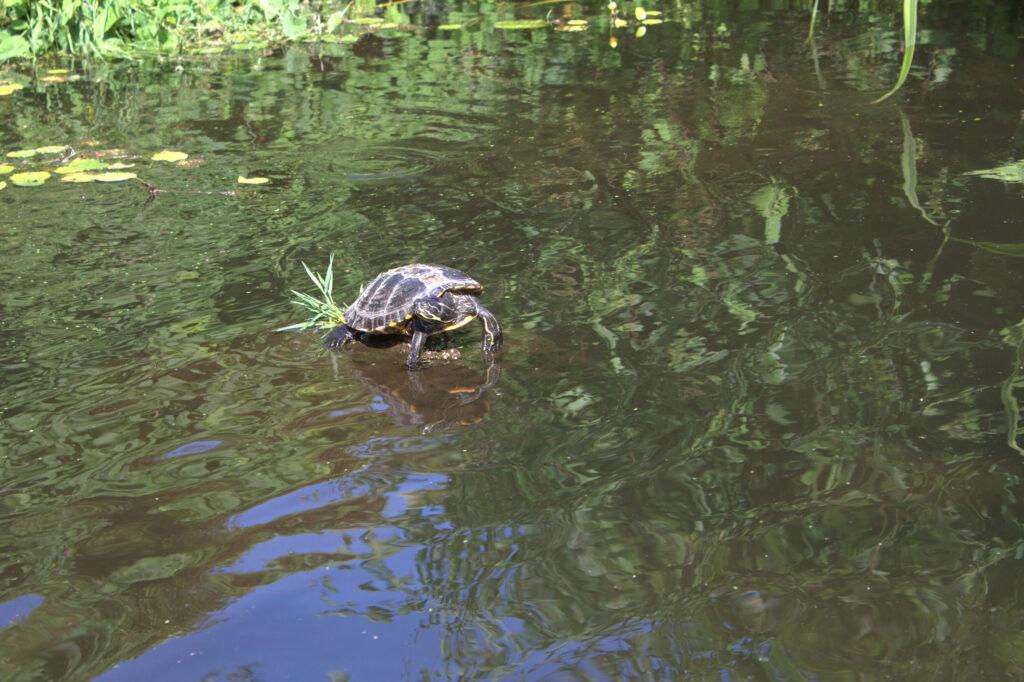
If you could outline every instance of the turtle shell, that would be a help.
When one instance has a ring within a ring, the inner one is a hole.
[[[436,297],[448,292],[477,295],[484,290],[482,285],[461,271],[449,267],[429,264],[411,264],[383,272],[363,288],[359,296],[346,310],[344,314],[346,324],[349,328],[371,334],[389,334],[404,333],[406,325],[413,316],[413,306],[418,300]]]

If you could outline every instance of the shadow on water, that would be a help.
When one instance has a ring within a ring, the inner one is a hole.
[[[1020,186],[1012,172],[1024,102],[1011,87],[1020,14],[930,7],[932,25],[899,106],[867,104],[890,84],[899,58],[897,27],[838,10],[809,43],[804,13],[749,11],[708,2],[609,40],[604,32],[429,29],[426,35],[379,33],[355,51],[348,45],[95,67],[86,78],[53,85],[11,66],[31,86],[0,99],[0,151],[26,168],[58,165],[6,154],[65,141],[84,149],[122,148],[141,179],[165,191],[151,197],[142,185],[47,183],[3,189],[0,354],[0,678],[5,680],[452,679],[947,679],[1019,677],[1023,531],[1019,400],[1024,290],[1020,265]],[[298,316],[289,291],[308,285],[301,263],[321,266],[335,253],[335,299],[347,303],[378,271],[407,262],[438,262],[467,270],[487,286],[486,303],[506,328],[499,362],[483,361],[477,329],[410,374],[404,345],[326,351],[315,334],[271,334]],[[189,152],[189,166],[151,160],[163,148]],[[235,178],[258,174],[271,182],[239,190]],[[617,30],[603,12],[592,25]]]

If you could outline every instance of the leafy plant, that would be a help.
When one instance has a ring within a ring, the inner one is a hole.
[[[308,310],[313,316],[303,322],[276,329],[275,331],[302,331],[314,328],[319,329],[327,329],[335,327],[345,322],[343,311],[339,307],[333,300],[333,255],[332,253],[326,272],[322,276],[310,270],[306,264],[302,263],[303,267],[316,286],[320,293],[320,298],[295,290],[291,290],[299,300],[293,302]]]

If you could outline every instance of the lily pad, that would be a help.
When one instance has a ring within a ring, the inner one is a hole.
[[[37,171],[35,172],[28,172],[16,173],[8,177],[14,185],[25,187],[37,186],[42,184],[46,179],[50,177],[50,173],[45,171]]]
[[[22,150],[18,150],[12,151],[7,153],[6,156],[12,158],[27,158],[36,155],[36,149],[24,149]]]
[[[238,176],[237,182],[240,184],[264,184],[269,182],[269,178],[263,177],[250,177]]]
[[[137,178],[137,174],[130,172],[105,172],[101,173],[97,173],[96,182],[120,182]]]
[[[0,181],[0,190],[6,188],[7,184],[7,182],[5,181]]]
[[[59,153],[63,152],[65,147],[62,145],[45,145],[47,146],[42,146],[35,149],[35,152],[41,154],[50,154]]]
[[[61,177],[62,182],[82,183],[95,181],[97,173],[83,172],[70,172]]]
[[[137,177],[135,173],[123,172],[119,173],[115,172],[75,172],[63,176],[61,181],[66,182],[82,183],[91,182],[119,182],[133,179]]]
[[[500,21],[493,24],[496,28],[508,30],[525,30],[545,28],[549,25],[547,21],[538,19],[536,20],[518,20]]]
[[[14,83],[0,83],[0,96],[8,95],[16,91],[24,88],[24,86],[20,84]]]
[[[96,159],[84,158],[78,158],[54,170],[59,174],[66,174],[89,170],[105,169],[108,165]]]
[[[438,30],[457,30],[462,28],[466,25],[461,23],[454,24],[442,24],[437,27]]]
[[[166,150],[165,150],[153,155],[152,159],[156,161],[167,161],[174,162],[186,159],[188,154],[181,152]]]
[[[6,174],[11,172],[14,170],[14,166],[8,165],[0,164],[0,174]]]

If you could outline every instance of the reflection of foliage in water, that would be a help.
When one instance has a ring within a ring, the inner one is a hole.
[[[45,187],[16,205],[17,228],[5,223],[4,359],[5,559],[6,595],[45,594],[44,606],[1,634],[0,645],[29,677],[93,676],[205,621],[205,614],[295,576],[310,580],[331,614],[388,623],[412,615],[447,639],[446,677],[573,669],[612,679],[647,669],[654,676],[736,674],[903,677],[974,667],[997,675],[1013,669],[1019,585],[1019,469],[1003,447],[1015,422],[1021,283],[1005,252],[956,240],[1012,245],[1004,229],[959,218],[974,205],[1011,206],[999,192],[949,169],[979,169],[936,143],[947,120],[916,119],[912,137],[932,145],[906,144],[909,128],[837,97],[781,116],[771,103],[806,101],[806,85],[761,26],[719,34],[720,15],[710,11],[696,47],[646,36],[633,53],[588,43],[518,37],[513,51],[485,32],[378,44],[384,59],[340,50],[184,64],[180,74],[157,64],[102,67],[100,89],[74,84],[47,92],[46,111],[13,110],[8,136],[109,137],[207,154],[207,163],[151,202],[118,188],[99,188],[58,223],[51,204],[71,200]],[[299,262],[323,263],[333,250],[341,299],[387,264],[421,259],[463,264],[484,282],[510,332],[503,377],[486,418],[474,427],[424,436],[394,423],[356,379],[328,367],[312,338],[264,335],[293,316],[288,290],[305,282]],[[175,193],[234,180],[240,162],[276,179],[269,188],[232,199]],[[887,72],[862,61],[840,75],[887,82]],[[922,218],[952,219],[945,232]],[[697,57],[717,61],[713,80]]]

